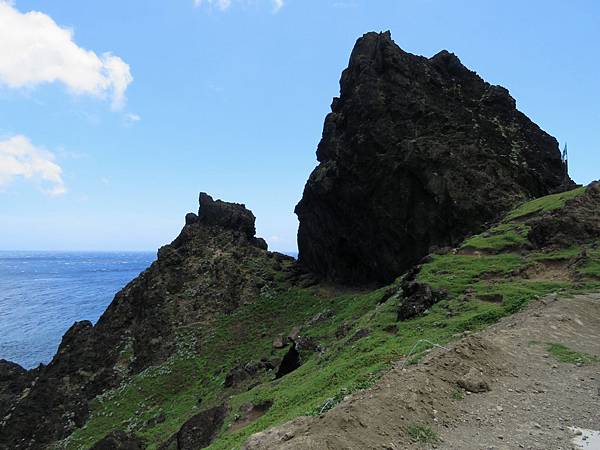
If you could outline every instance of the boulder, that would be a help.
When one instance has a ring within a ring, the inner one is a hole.
[[[474,393],[479,393],[491,391],[489,385],[480,372],[476,368],[471,368],[464,376],[459,379],[457,383],[459,387],[463,388],[467,391]]]
[[[402,296],[399,303],[397,320],[401,321],[410,319],[423,313],[436,303],[448,296],[447,292],[439,289],[433,289],[427,284],[414,281],[408,281],[402,284]]]
[[[261,372],[265,372],[274,369],[274,365],[269,361],[265,359],[258,361],[252,361],[242,365],[238,365],[231,370],[226,376],[224,383],[224,387],[238,387],[247,380],[252,378]]]
[[[281,362],[276,373],[276,380],[290,373],[296,369],[301,366],[302,362],[299,351],[296,347],[296,344],[293,343],[290,347],[288,351]]]
[[[146,448],[143,440],[134,436],[121,431],[116,431],[110,433],[104,438],[93,446],[90,450],[141,450]]]
[[[283,334],[279,334],[274,338],[273,343],[272,345],[274,349],[280,349],[285,347],[286,343],[284,339]]]
[[[186,422],[184,424],[177,433],[177,450],[197,450],[209,446],[218,434],[224,422],[227,412],[227,408],[224,404],[220,406],[211,408],[200,413],[194,416]]]

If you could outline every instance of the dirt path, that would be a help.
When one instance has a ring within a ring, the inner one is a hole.
[[[537,302],[524,311],[508,318],[480,333],[469,336],[449,346],[450,350],[436,349],[420,364],[403,370],[399,365],[384,376],[374,388],[360,392],[319,418],[303,417],[279,427],[253,436],[246,445],[246,450],[265,449],[399,449],[430,448],[463,450],[472,449],[529,449],[544,450],[577,448],[572,442],[575,433],[569,427],[600,430],[600,364],[578,364],[560,362],[547,351],[547,343],[558,343],[577,351],[600,357],[600,293],[559,300],[548,298]],[[488,392],[472,393],[458,389],[458,383],[470,371],[476,378],[480,377],[490,388]],[[588,450],[599,448],[583,440]],[[424,442],[428,437],[438,442]]]

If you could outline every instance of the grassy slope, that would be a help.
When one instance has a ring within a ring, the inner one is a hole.
[[[335,294],[321,288],[295,289],[274,294],[266,293],[253,305],[245,306],[230,316],[219,319],[210,334],[191,327],[181,330],[180,349],[164,366],[149,369],[132,379],[130,383],[106,394],[94,402],[92,415],[85,427],[77,431],[63,445],[71,449],[88,448],[112,429],[130,430],[145,438],[155,448],[179,428],[184,421],[201,410],[227,400],[230,412],[219,438],[210,449],[238,449],[249,435],[304,414],[317,414],[333,406],[349,393],[370,386],[391,363],[405,356],[420,338],[443,344],[459,336],[462,332],[478,330],[519,309],[534,298],[553,292],[573,293],[600,289],[600,250],[589,250],[590,260],[578,270],[581,279],[576,283],[568,279],[529,279],[523,275],[525,268],[547,262],[568,261],[581,253],[579,247],[544,253],[511,252],[526,241],[526,232],[521,229],[520,218],[563,206],[566,199],[581,193],[581,189],[526,203],[510,213],[502,223],[487,233],[471,238],[464,247],[476,251],[437,255],[420,271],[419,280],[449,291],[449,298],[435,305],[423,316],[396,324],[396,297],[380,303],[386,288],[366,293]],[[278,380],[273,380],[273,373],[264,374],[252,390],[247,386],[236,391],[224,388],[224,377],[236,364],[264,358],[281,357],[286,350],[273,351],[272,338],[279,333],[288,333],[293,326],[305,324],[319,312],[329,318],[302,328],[303,334],[317,338],[322,351],[304,355],[305,363],[297,370]],[[266,399],[274,403],[267,413],[245,427],[234,432],[228,431],[244,404],[262,404]],[[500,293],[503,299],[501,303],[480,301],[478,294]],[[342,339],[336,333],[344,323],[350,330]],[[369,330],[368,336],[352,339],[357,330]],[[412,362],[416,361],[428,347],[423,343]],[[162,415],[163,421],[157,424],[155,419]]]
[[[585,192],[585,187],[581,187],[573,190],[543,197],[532,201],[526,202],[509,212],[503,220],[488,231],[476,236],[467,239],[462,246],[463,249],[476,249],[484,251],[501,251],[513,248],[517,248],[527,243],[527,234],[530,228],[525,224],[521,223],[522,220],[544,212],[560,209],[564,206],[566,201],[579,195]]]

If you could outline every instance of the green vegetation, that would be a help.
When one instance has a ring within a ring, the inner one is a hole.
[[[413,424],[408,427],[408,435],[414,440],[421,443],[426,444],[434,444],[439,442],[440,440],[437,434],[431,427],[427,426]]]
[[[599,358],[585,353],[575,351],[562,344],[558,343],[549,343],[547,346],[547,351],[552,355],[559,361],[564,363],[579,364],[590,364],[599,362]]]
[[[529,230],[529,226],[519,223],[501,223],[488,231],[479,235],[467,239],[460,249],[469,249],[493,252],[498,252],[522,246],[527,242],[527,234]]]
[[[596,243],[596,249],[586,249],[587,258],[583,263],[578,269],[578,273],[591,279],[600,280],[600,246]]]
[[[530,227],[523,220],[540,213],[554,210],[562,208],[568,200],[577,197],[585,192],[585,187],[581,187],[573,190],[551,195],[527,202],[521,205],[509,213],[504,220],[484,233],[472,237],[466,240],[460,248],[464,251],[470,250],[484,252],[496,253],[513,250],[522,247],[528,243],[527,237]]]
[[[577,197],[585,192],[585,187],[581,187],[576,189],[539,198],[525,203],[510,212],[506,217],[504,221],[512,221],[516,219],[522,219],[526,217],[544,212],[562,208],[568,200]]]
[[[486,233],[469,239],[463,248],[484,249],[488,251],[437,255],[420,270],[417,280],[448,292],[448,297],[414,319],[397,323],[397,297],[393,296],[382,302],[388,287],[368,292],[340,293],[331,288],[320,287],[289,289],[275,277],[273,289],[265,288],[256,303],[243,306],[229,315],[217,318],[209,324],[190,325],[180,330],[178,351],[170,360],[158,367],[150,368],[135,376],[126,384],[99,397],[93,402],[91,415],[86,425],[62,443],[66,449],[86,449],[113,430],[118,429],[133,432],[148,441],[150,449],[155,449],[179,429],[184,422],[198,412],[226,401],[230,411],[219,437],[209,448],[213,450],[238,449],[251,434],[285,422],[301,415],[319,415],[333,408],[347,396],[373,385],[392,364],[406,356],[417,341],[425,339],[442,345],[468,331],[477,331],[522,308],[534,299],[552,293],[570,294],[600,289],[600,249],[589,246],[585,258],[571,270],[577,282],[567,276],[549,280],[528,277],[527,272],[533,265],[566,264],[578,259],[583,250],[580,246],[544,252],[512,253],[526,242],[527,230],[525,224],[504,222]],[[273,371],[265,372],[234,387],[225,387],[225,378],[233,368],[264,359],[275,361],[286,353],[286,349],[273,350],[272,341],[277,334],[287,334],[295,326],[302,326],[302,335],[319,344],[319,351],[302,351],[303,365],[289,374],[275,381]],[[558,207],[583,190],[579,189],[526,203],[508,216],[510,220]],[[551,344],[547,350],[561,361],[589,363],[597,360],[593,357],[575,352],[559,344]],[[233,427],[246,405],[267,404],[273,404],[264,414],[244,427]],[[412,425],[407,432],[418,442],[437,443],[438,437],[428,426]],[[425,356],[430,345],[422,345],[407,363],[416,364]],[[493,294],[502,301],[485,301]],[[457,400],[462,398],[462,391],[451,394]]]
[[[457,388],[457,389],[453,391],[452,396],[453,399],[458,400],[463,400],[465,395],[463,390]]]

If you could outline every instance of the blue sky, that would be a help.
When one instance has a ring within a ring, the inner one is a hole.
[[[293,210],[307,178],[316,163],[315,151],[332,97],[338,94],[338,81],[356,38],[368,31],[391,30],[393,38],[405,51],[430,56],[445,48],[456,53],[463,63],[492,83],[505,85],[517,100],[518,107],[562,143],[568,140],[573,178],[583,184],[600,177],[600,104],[598,44],[600,40],[600,3],[592,0],[559,1],[307,0],[163,0],[93,1],[51,0],[0,2],[0,249],[91,250],[152,250],[174,239],[182,226],[185,212],[197,210],[197,193],[202,190],[225,200],[245,203],[256,214],[258,231],[275,250],[294,251],[297,223]]]

